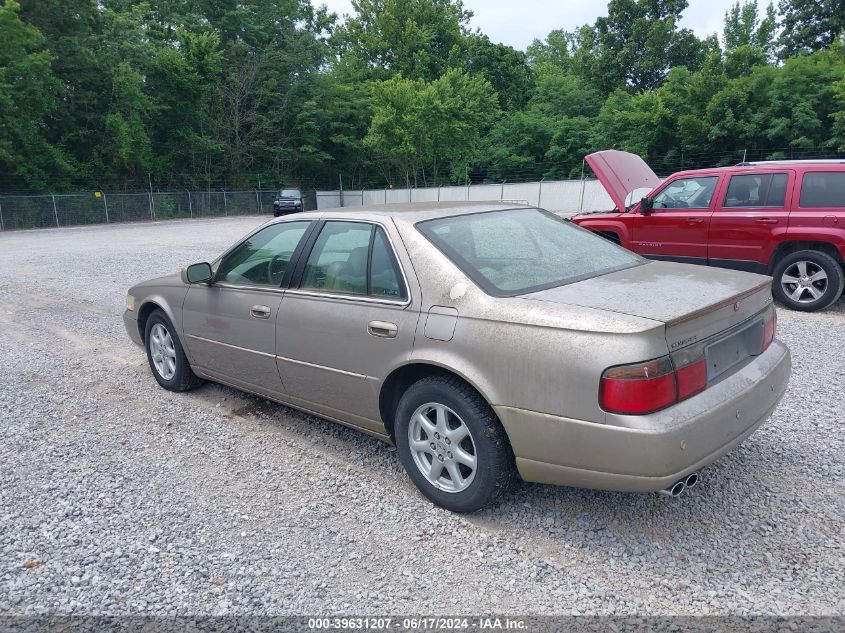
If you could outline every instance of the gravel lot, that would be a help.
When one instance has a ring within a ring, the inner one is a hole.
[[[403,473],[393,449],[361,434],[215,384],[178,396],[157,387],[141,350],[128,341],[121,321],[126,289],[133,283],[212,257],[264,219],[255,217],[0,234],[0,613],[211,614],[459,613],[566,614],[845,614],[845,446],[842,423],[845,404],[845,300],[823,313],[808,315],[779,310],[779,337],[793,349],[794,374],[788,393],[772,419],[736,451],[703,470],[703,483],[677,500],[654,494],[607,493],[525,484],[500,505],[471,516],[455,516],[426,502]]]

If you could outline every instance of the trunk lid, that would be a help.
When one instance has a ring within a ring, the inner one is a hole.
[[[728,329],[750,318],[772,303],[770,278],[762,275],[702,266],[652,261],[641,265],[574,283],[524,295],[525,299],[554,302],[605,310],[660,321],[666,325],[666,339],[670,351],[675,351]]]
[[[652,189],[662,182],[640,156],[631,153],[615,150],[606,150],[587,155],[585,159],[610,196],[619,211],[625,211],[627,196],[636,189],[645,188]]]

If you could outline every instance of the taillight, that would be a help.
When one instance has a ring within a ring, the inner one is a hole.
[[[613,413],[640,415],[654,412],[672,405],[703,391],[707,385],[707,366],[702,345],[696,345],[668,356],[644,363],[613,367],[604,372],[601,379],[600,394],[600,404],[604,410]]]
[[[677,388],[674,367],[669,356],[643,363],[610,368],[603,373],[600,386],[600,403],[605,410],[613,413],[642,414],[653,412],[671,405],[677,400]]]
[[[777,322],[777,315],[776,310],[772,308],[771,313],[766,319],[764,323],[762,346],[761,352],[767,349],[774,339]]]
[[[691,397],[705,390],[708,383],[708,368],[705,351],[706,341],[673,352],[669,355],[652,361],[609,368],[602,374],[598,401],[604,410],[613,413],[640,415],[654,412]],[[764,318],[760,354],[774,341],[777,320],[776,309],[772,308]],[[754,326],[757,332],[760,322],[756,321]],[[752,338],[750,346],[755,346]]]
[[[672,353],[671,358],[675,368],[678,386],[678,401],[683,400],[704,390],[707,385],[707,364],[705,356],[705,348],[703,344],[697,344]]]

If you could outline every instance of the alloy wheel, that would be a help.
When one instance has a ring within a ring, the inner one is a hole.
[[[797,303],[811,303],[820,299],[828,289],[828,276],[822,267],[811,261],[800,260],[787,267],[782,274],[780,282],[785,295]]]
[[[150,329],[150,354],[157,373],[165,380],[171,380],[174,376],[176,372],[176,351],[172,337],[167,328],[162,323],[157,323]]]
[[[426,479],[436,488],[444,492],[457,493],[467,489],[473,482],[477,467],[477,454],[474,441],[469,429],[460,417],[451,409],[440,403],[425,403],[416,409],[412,416],[408,429],[408,439],[412,457],[416,466]]]

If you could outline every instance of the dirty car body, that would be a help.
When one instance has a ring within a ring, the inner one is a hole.
[[[208,278],[191,284],[190,271],[131,287],[124,319],[130,338],[147,349],[155,378],[168,389],[168,350],[182,350],[192,376],[226,384],[313,413],[396,443],[405,467],[420,490],[436,503],[457,511],[475,510],[503,491],[509,469],[526,481],[625,491],[660,491],[731,450],[770,416],[786,388],[791,368],[788,349],[774,338],[775,315],[769,278],[749,273],[646,260],[545,211],[497,203],[431,203],[297,213],[265,224],[211,264]],[[154,314],[164,330],[149,327]],[[166,347],[164,332],[179,343]]]

